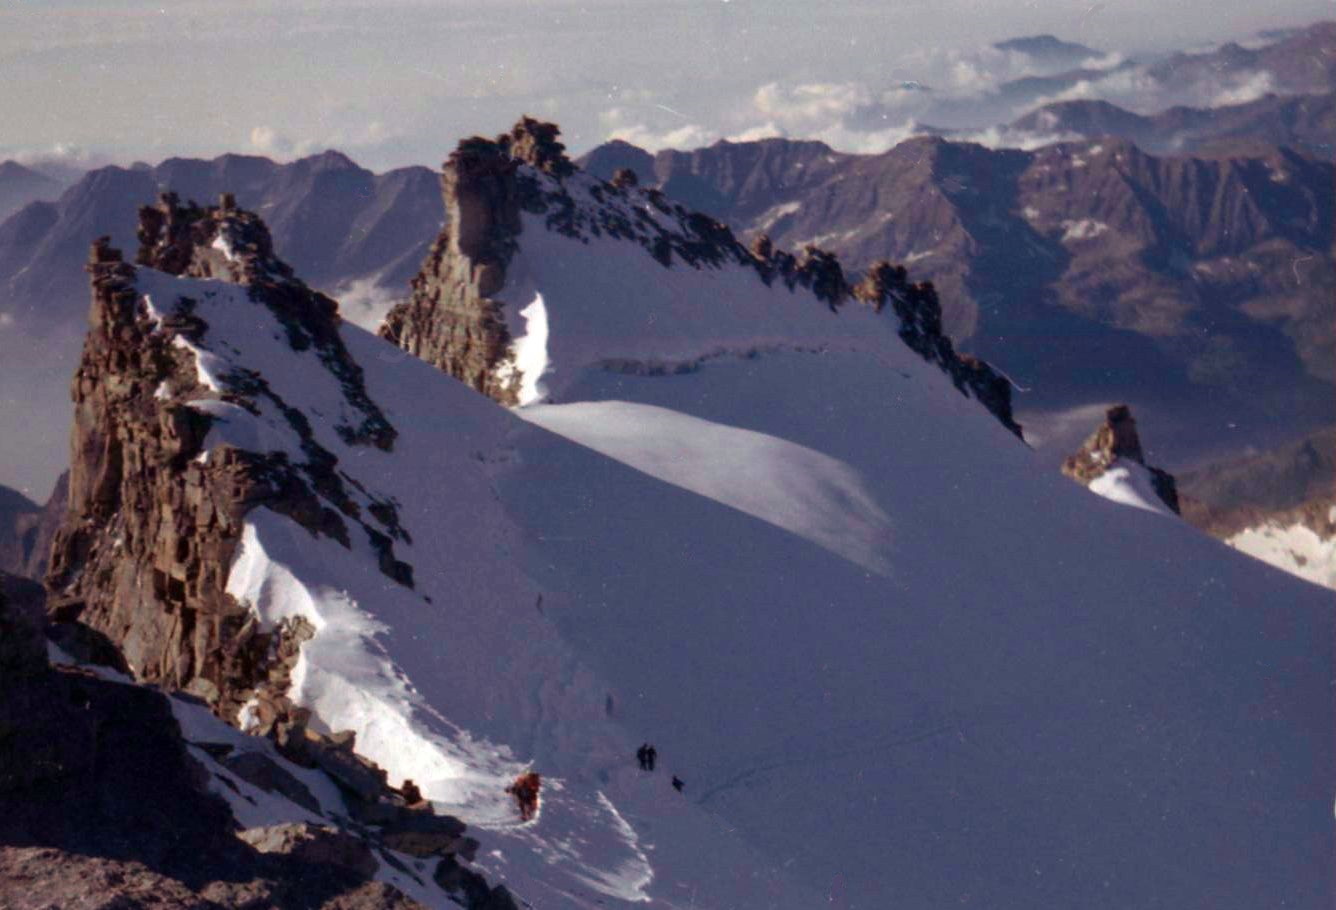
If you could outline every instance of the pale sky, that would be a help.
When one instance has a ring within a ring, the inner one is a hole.
[[[857,149],[893,141],[897,110],[887,91],[908,79],[958,94],[1018,73],[1013,63],[985,50],[990,42],[1044,31],[1106,51],[1133,53],[1202,45],[1336,16],[1333,0],[1262,4],[1249,0],[897,0],[893,2],[792,2],[788,0],[494,0],[482,1],[251,0],[239,2],[184,0],[3,0],[0,11],[0,157],[37,153],[88,154],[120,161],[247,151],[284,159],[334,146],[376,170],[414,162],[435,166],[462,135],[499,132],[524,112],[558,121],[577,153],[615,134],[651,144],[699,145],[721,137],[809,134]]]

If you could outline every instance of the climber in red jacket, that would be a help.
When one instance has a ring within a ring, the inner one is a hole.
[[[528,821],[534,817],[538,809],[541,778],[539,774],[531,771],[518,776],[512,784],[506,788],[506,792],[514,796],[519,810],[521,821]]]

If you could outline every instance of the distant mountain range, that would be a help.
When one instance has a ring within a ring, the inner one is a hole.
[[[932,102],[917,118],[930,131],[973,133],[991,123],[1008,123],[1050,103],[1074,100],[1106,100],[1147,115],[1178,106],[1213,108],[1255,100],[1271,92],[1279,95],[1323,94],[1336,89],[1336,22],[1320,22],[1305,28],[1259,36],[1262,43],[1249,48],[1232,42],[1206,52],[1181,52],[1159,58],[1124,57],[1045,36],[1016,39],[994,46],[1028,60],[1030,72],[980,92],[954,96],[950,92],[932,93]]]
[[[1272,42],[1249,49],[1233,41],[1207,53],[1177,53],[1150,66],[1147,72],[1160,83],[1218,82],[1230,76],[1255,73],[1266,73],[1275,92],[1308,93],[1327,91],[1336,87],[1336,57],[1331,53],[1336,44],[1336,21],[1325,21],[1285,33]]]
[[[1336,145],[1336,92],[1313,95],[1267,95],[1251,102],[1215,108],[1175,107],[1151,116],[1142,116],[1102,100],[1073,100],[1046,105],[1012,123],[1007,129],[1012,135],[1045,134],[1091,138],[1110,136],[1132,141],[1147,152],[1162,154],[1190,153],[1205,156],[1261,154],[1277,146],[1288,146],[1317,157],[1331,158]]]
[[[316,285],[330,291],[357,279],[377,280],[387,286],[402,287],[420,263],[429,234],[442,224],[438,180],[428,168],[410,167],[376,175],[337,152],[331,151],[285,164],[254,156],[224,155],[210,161],[174,158],[153,167],[106,167],[92,171],[54,201],[31,204],[0,227],[0,306],[31,331],[65,322],[70,304],[83,314],[84,279],[81,270],[68,267],[84,258],[90,238],[103,235],[128,248],[134,248],[134,210],[166,190],[202,203],[214,201],[222,192],[232,192],[239,203],[264,213],[287,256],[311,276]]]

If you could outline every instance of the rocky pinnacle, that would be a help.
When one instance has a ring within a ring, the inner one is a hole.
[[[1121,404],[1108,409],[1105,420],[1087,439],[1080,450],[1067,458],[1061,467],[1063,474],[1086,486],[1110,469],[1117,460],[1134,462],[1146,468],[1157,496],[1176,514],[1180,511],[1175,479],[1167,471],[1146,465],[1135,421],[1128,406]]]

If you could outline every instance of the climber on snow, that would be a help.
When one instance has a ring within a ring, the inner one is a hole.
[[[531,771],[518,776],[512,784],[506,788],[506,792],[515,798],[519,811],[521,821],[528,821],[536,815],[539,803],[539,793],[541,786],[541,778],[539,774]]]

